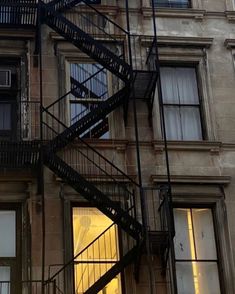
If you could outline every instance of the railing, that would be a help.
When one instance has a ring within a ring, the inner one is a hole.
[[[49,281],[56,281],[56,285],[58,290],[62,293],[83,293],[92,285],[103,276],[106,272],[110,270],[113,265],[119,260],[118,242],[117,235],[117,226],[113,223],[107,228],[78,253],[67,263],[64,265],[60,265],[56,264],[49,267]]]
[[[0,294],[41,294],[42,292],[42,286],[44,289],[44,294],[55,294],[60,292],[56,292],[56,285],[54,280],[49,281],[42,284],[42,281],[38,281],[34,280],[32,281],[19,281],[15,282],[11,281],[0,281]]]
[[[20,27],[33,27],[36,25],[37,17],[37,0],[0,0],[0,26],[16,26],[16,25]]]
[[[129,214],[135,218],[136,218],[136,213],[135,209],[136,205],[135,200],[136,197],[135,192],[139,186],[132,178],[127,175],[113,163],[91,146],[84,140],[78,137],[75,143],[70,143],[66,142],[66,147],[59,154],[60,158],[89,181],[96,185],[98,189],[99,189],[113,200],[119,202],[122,207],[126,210],[129,210]],[[57,124],[56,128],[49,127],[47,123],[43,122],[44,128],[44,134],[51,133],[55,136],[60,135],[54,129],[65,129],[69,130],[66,126],[47,112],[47,116],[51,115],[51,122],[52,126]],[[64,140],[60,136],[58,140]],[[134,189],[129,189],[131,185]]]

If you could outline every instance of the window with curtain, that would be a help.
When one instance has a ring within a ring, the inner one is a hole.
[[[166,134],[168,140],[203,140],[201,117],[201,109],[199,97],[196,73],[196,69],[193,67],[161,67],[161,79],[162,85],[163,105],[165,118]]]
[[[191,6],[191,1],[189,0],[154,0],[154,6],[157,7],[162,7],[179,8],[190,8]]]
[[[175,227],[176,233],[174,242],[175,250],[176,272],[178,293],[183,294],[220,294],[221,292],[220,287],[217,252],[212,210],[209,208],[175,208],[174,211]]]

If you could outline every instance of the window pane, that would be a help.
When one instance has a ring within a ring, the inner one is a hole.
[[[174,213],[175,225],[176,235],[174,240],[175,248],[175,255],[176,259],[195,259],[195,252],[193,235],[192,228],[191,210],[190,209],[186,209],[176,208],[178,209],[174,209]]]
[[[175,68],[171,67],[161,67],[161,81],[163,98],[163,102],[169,104],[179,104],[179,100],[177,87],[177,83],[176,72]]]
[[[166,132],[166,136],[168,140],[182,140],[181,122],[180,119],[180,108],[175,106],[165,106],[164,109],[165,118]]]
[[[15,257],[16,255],[16,216],[15,211],[0,211],[0,236],[4,236],[4,238],[0,238],[0,257]]]
[[[189,107],[183,106],[185,107],[180,107],[180,114],[182,130],[182,134],[183,140],[201,140],[202,138],[202,132],[200,116],[200,112],[198,107]]]
[[[77,256],[74,268],[75,288],[77,293],[83,293],[103,275],[112,267],[119,258],[118,246],[117,229],[116,225],[110,226],[113,224],[112,220],[95,208],[85,207],[73,208],[73,231],[74,255],[76,255],[83,250],[84,251]],[[105,294],[121,293],[120,276],[116,276],[105,288]],[[101,234],[103,236],[94,241]]]
[[[8,266],[0,266],[0,293],[3,294],[10,294],[10,283],[7,282],[10,281],[10,267]]]
[[[176,265],[178,293],[183,294],[221,294],[220,289],[218,271],[217,264],[214,262],[177,262]]]
[[[176,68],[176,73],[177,83],[178,87],[180,104],[199,104],[197,81],[195,68],[191,68],[180,67]]]
[[[193,218],[194,230],[196,246],[197,258],[200,259],[216,260],[217,258],[216,246],[214,232],[212,213],[210,209],[193,209]]]
[[[10,130],[11,128],[11,104],[0,103],[0,130]]]

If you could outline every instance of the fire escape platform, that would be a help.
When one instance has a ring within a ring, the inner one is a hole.
[[[15,169],[16,168],[29,168],[34,167],[38,164],[39,156],[40,145],[39,142],[33,141],[24,141],[18,142],[4,141],[0,141],[0,169],[3,168]]]
[[[154,91],[156,86],[156,82],[158,77],[158,75],[156,71],[135,70],[133,73],[134,77],[132,96],[131,98],[135,97],[137,99],[141,99],[146,100],[150,99],[152,94]]]
[[[158,254],[163,252],[161,251],[165,251],[169,244],[169,235],[168,231],[149,231],[149,239],[150,243],[151,251],[153,254]]]

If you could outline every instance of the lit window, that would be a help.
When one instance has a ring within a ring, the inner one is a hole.
[[[207,294],[211,293],[216,294],[221,294],[220,287],[218,269],[218,261],[212,213],[211,209],[205,208],[175,208],[174,213],[176,234],[174,243],[175,245],[175,251],[176,269],[178,293],[183,294]]]
[[[166,131],[167,140],[202,140],[201,110],[197,82],[196,71],[194,67],[161,67],[161,78],[162,86],[163,104],[165,117]]]
[[[84,63],[70,63],[70,81],[72,92],[70,99],[70,123],[73,124],[93,109],[99,106],[100,103],[108,98],[107,70],[98,64]],[[82,135],[82,137],[95,137],[108,139],[109,135],[108,130],[108,125],[107,118],[95,124],[92,128]]]
[[[84,293],[91,286],[115,264],[119,259],[117,227],[113,222],[96,208],[84,207],[73,207],[73,233],[74,255],[76,257],[74,265],[74,269],[75,293]],[[106,288],[98,293],[100,294],[121,294],[121,289],[120,274],[104,287]]]
[[[179,8],[187,8],[191,7],[191,5],[190,0],[154,0],[154,5],[157,7],[162,7]]]

